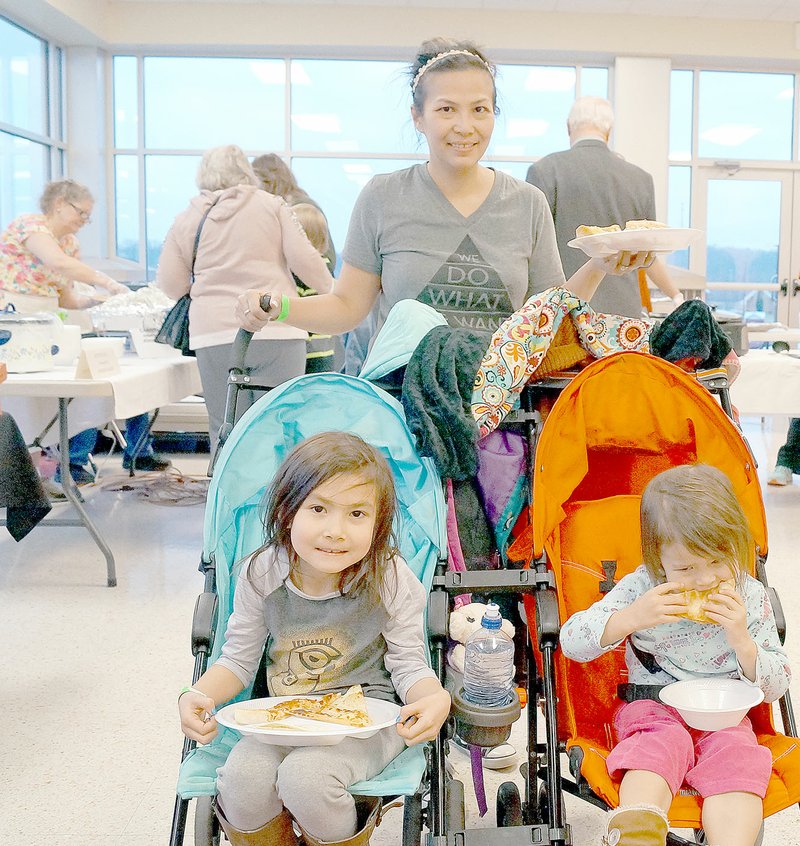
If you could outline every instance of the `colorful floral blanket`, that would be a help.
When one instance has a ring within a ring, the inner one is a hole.
[[[595,312],[588,303],[561,287],[554,287],[532,297],[503,323],[494,334],[476,375],[471,403],[472,414],[478,424],[480,437],[484,437],[498,426],[514,406],[522,389],[540,367],[563,320],[572,320],[576,331],[578,344],[592,357],[599,358],[620,351],[649,352],[649,336],[654,321]]]

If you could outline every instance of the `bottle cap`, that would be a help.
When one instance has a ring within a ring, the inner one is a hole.
[[[491,602],[487,604],[481,623],[484,628],[491,629],[501,629],[502,619],[499,609],[499,606],[495,603]]]

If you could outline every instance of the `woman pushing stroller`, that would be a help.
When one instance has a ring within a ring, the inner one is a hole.
[[[450,698],[426,662],[424,626],[426,591],[394,549],[392,530],[395,507],[394,481],[381,452],[354,435],[331,431],[308,438],[289,452],[265,495],[264,542],[242,566],[221,656],[191,688],[184,690],[178,700],[183,732],[201,744],[210,741],[218,731],[212,711],[250,685],[264,651],[270,695],[340,692],[359,683],[368,697],[404,702],[398,723],[367,738],[346,738],[335,746],[272,746],[250,736],[236,743],[218,775],[217,815],[232,846],[281,846],[295,843],[293,817],[308,844],[343,842],[365,845],[375,824],[380,798],[370,799],[361,815],[347,786],[376,775],[406,747],[433,739],[450,712]]]
[[[762,802],[771,774],[771,752],[758,744],[748,716],[733,727],[709,733],[689,728],[675,710],[657,701],[657,688],[678,680],[708,677],[737,677],[763,690],[766,702],[776,701],[788,688],[791,676],[787,656],[780,643],[773,611],[764,586],[752,576],[753,545],[745,515],[725,474],[708,465],[684,465],[659,473],[645,488],[641,502],[643,565],[620,581],[604,598],[569,618],[560,632],[563,654],[576,661],[591,661],[625,641],[629,684],[624,687],[625,699],[614,718],[616,742],[605,763],[611,776],[622,774],[619,807],[610,813],[603,844],[658,846],[665,843],[668,828],[667,811],[684,781],[703,798],[702,823],[710,846],[754,846],[763,818]],[[709,592],[704,611],[707,623],[687,619],[687,591]]]
[[[390,309],[402,299],[416,299],[438,310],[452,326],[492,331],[536,292],[565,284],[551,213],[544,195],[532,185],[481,164],[492,137],[497,111],[496,68],[472,41],[436,38],[423,43],[409,69],[412,121],[428,145],[428,161],[393,173],[377,175],[364,187],[353,209],[343,254],[343,265],[332,292],[309,298],[288,297],[265,277],[263,288],[240,294],[235,312],[242,327],[256,333],[273,320],[317,332],[336,334],[353,330],[377,307],[373,336],[381,328]],[[588,301],[606,274],[621,275],[652,262],[655,254],[620,252],[602,259],[591,258],[566,281],[566,288]]]

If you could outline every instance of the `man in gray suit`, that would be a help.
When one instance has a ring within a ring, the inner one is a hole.
[[[553,214],[558,247],[566,279],[588,260],[584,252],[566,245],[575,236],[576,228],[582,224],[602,226],[617,224],[623,228],[628,220],[655,219],[655,200],[653,179],[646,171],[626,161],[608,148],[608,140],[613,123],[613,113],[609,101],[595,96],[576,99],[568,116],[567,125],[571,148],[548,155],[529,167],[526,180],[544,192]],[[636,273],[625,276],[606,276],[591,300],[592,308],[601,312],[637,317],[642,315],[643,307]],[[662,260],[658,257],[648,270],[648,276],[676,305],[684,300],[669,276]]]

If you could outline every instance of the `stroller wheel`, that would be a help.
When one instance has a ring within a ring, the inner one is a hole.
[[[524,824],[520,794],[517,785],[513,782],[503,782],[498,789],[497,798],[497,827],[502,828],[512,826],[520,826]]]
[[[543,782],[539,787],[538,796],[538,809],[541,821],[547,823],[553,824],[553,817],[552,806],[548,789],[547,784]],[[561,811],[562,821],[566,816],[566,810],[563,795],[563,793],[560,798],[561,804]]]
[[[422,831],[422,794],[418,792],[414,794],[405,797],[403,809],[403,817],[402,846],[420,846]]]
[[[221,837],[219,824],[213,806],[213,797],[207,796],[201,796],[196,799],[195,805],[194,828],[194,840],[195,846],[219,846]]]
[[[449,835],[455,831],[464,831],[466,827],[466,823],[464,793],[464,785],[460,780],[450,779],[446,783],[446,830]]]

